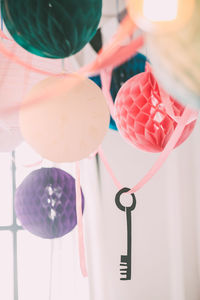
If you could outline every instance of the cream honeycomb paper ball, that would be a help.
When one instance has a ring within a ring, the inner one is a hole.
[[[49,160],[55,162],[71,162],[80,160],[87,157],[96,150],[101,143],[109,127],[110,115],[106,101],[100,88],[90,80],[75,74],[69,74],[71,75],[58,77],[50,77],[36,84],[21,103],[29,106],[25,107],[22,106],[19,116],[22,134],[24,138],[40,155]]]
[[[200,33],[200,0],[196,0],[196,7],[193,16],[187,24],[183,28],[178,31],[161,35],[157,35],[147,34],[146,36],[148,56],[152,64],[152,67],[159,83],[176,99],[195,108],[200,108]]]

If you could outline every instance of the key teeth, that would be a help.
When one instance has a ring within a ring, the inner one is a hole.
[[[125,272],[120,272],[120,276],[121,275],[127,276],[127,273]]]
[[[124,277],[119,278],[121,279],[119,280],[127,280],[125,281],[131,280],[131,275],[127,273],[129,272],[122,273],[124,272],[120,272],[120,275]]]
[[[119,270],[121,275],[121,272],[125,272],[123,273],[126,274],[128,273],[128,270],[119,269],[121,270]]]
[[[127,264],[123,265],[125,264],[120,264],[121,268],[120,269],[120,275],[124,277],[121,277],[120,280],[126,281],[131,280],[131,275],[129,273],[131,272],[129,272],[130,270],[128,265]]]
[[[123,278],[120,278],[120,280],[125,281],[129,280],[127,278],[127,277]]]

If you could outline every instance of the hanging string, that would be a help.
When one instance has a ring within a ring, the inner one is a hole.
[[[76,173],[76,208],[77,220],[78,232],[79,250],[80,266],[83,277],[87,277],[87,270],[86,266],[85,251],[84,239],[83,226],[82,207],[82,199],[80,181],[80,166],[79,162],[77,162],[75,163]]]
[[[51,243],[50,248],[50,269],[49,284],[49,300],[52,300],[52,290],[53,274],[53,263],[54,247],[54,239],[53,239],[49,242]]]
[[[189,120],[194,113],[187,105],[176,127],[167,144],[159,157],[153,166],[141,180],[128,192],[129,194],[134,193],[141,189],[159,170],[167,159],[170,154],[176,145],[183,132],[183,131]],[[122,186],[116,178],[103,153],[102,149],[100,147],[99,153],[100,157],[101,157],[104,164],[117,188],[121,189],[119,188]]]

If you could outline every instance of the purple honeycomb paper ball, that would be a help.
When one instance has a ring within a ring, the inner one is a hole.
[[[15,209],[17,218],[19,219],[23,227],[33,234],[43,238],[47,238],[49,239],[61,237],[70,232],[77,224],[76,207],[76,202],[75,179],[63,170],[56,168],[41,168],[41,169],[34,171],[25,178],[21,185],[17,188],[15,198]],[[82,192],[82,211],[84,208],[84,197]]]

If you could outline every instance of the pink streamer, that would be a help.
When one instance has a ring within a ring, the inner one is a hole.
[[[107,102],[112,118],[114,118],[114,105],[112,97],[110,91],[111,82],[112,78],[112,69],[103,69],[100,74],[102,86],[102,92],[103,92],[105,97],[107,101]]]
[[[161,87],[159,85],[160,95],[161,99],[165,107],[167,113],[174,121],[178,123],[181,117],[182,116],[177,116],[175,115],[172,103],[170,99],[170,95]],[[198,112],[191,109],[191,115],[187,123],[187,125],[197,119],[198,115]],[[152,70],[151,66],[148,61],[147,63],[146,61],[145,72],[149,72],[153,73]],[[156,96],[154,95],[153,95],[154,97]]]
[[[164,91],[161,87],[159,87],[161,99],[165,107],[167,113],[173,120],[177,121],[177,116],[175,114],[173,109],[172,102],[171,102],[169,94]]]
[[[189,107],[186,107],[176,127],[174,132],[170,138],[165,148],[156,162],[146,175],[142,178],[139,183],[134,186],[129,192],[129,193],[133,193],[137,191],[143,187],[159,170],[162,166],[174,148],[178,141],[188,121],[191,116],[192,113]]]
[[[0,117],[3,113],[4,115],[15,112],[17,110],[21,109],[25,109],[41,101],[48,101],[48,99],[60,94],[64,91],[67,91],[66,86],[66,85],[61,81],[53,84],[52,86],[45,90],[44,91],[41,95],[26,103],[20,104],[16,104],[16,105],[0,109]],[[77,80],[74,80],[72,85],[67,87],[69,88],[69,89],[73,87],[79,79],[77,77]],[[69,75],[61,74],[62,77],[68,76]]]
[[[132,35],[136,28],[136,26],[133,22],[129,15],[128,14],[120,24],[116,33],[113,37],[108,45],[104,46],[102,50],[99,52],[103,51],[105,55],[108,51],[108,53],[113,49],[116,47],[119,47],[120,43],[128,37],[126,36],[128,36]]]
[[[101,147],[99,147],[99,152],[98,150],[99,155],[105,166],[112,179],[114,183],[117,187],[119,189],[123,188],[122,187],[122,186],[115,176],[114,173],[111,168],[105,156]]]
[[[113,53],[112,51],[109,56],[103,58],[101,53],[99,54],[94,62],[88,66],[85,67],[81,70],[85,72],[95,73],[99,72],[103,69],[108,68],[108,67],[113,69],[122,64],[132,57],[138,50],[138,49],[142,47],[144,43],[144,37],[140,36],[127,45],[116,49]]]
[[[85,254],[85,249],[84,240],[83,227],[82,208],[82,198],[81,194],[80,177],[80,167],[79,162],[77,162],[75,163],[76,167],[76,209],[77,219],[78,231],[79,249],[80,266],[83,277],[87,277],[88,276],[87,272]]]
[[[125,19],[120,24],[116,33],[112,38],[109,44],[105,45],[99,52],[99,58],[100,56],[102,61],[103,60],[108,57],[111,57],[113,53],[115,53],[120,47],[122,42],[135,31],[136,27],[134,23],[132,22],[131,18],[127,15]]]
[[[174,120],[178,123],[181,117],[182,116],[176,116],[173,109],[172,102],[171,102],[169,94],[164,91],[161,87],[159,87],[160,91],[161,99],[164,104],[167,114]],[[198,112],[191,109],[191,114],[186,125],[187,125],[197,119],[198,115]]]
[[[17,165],[17,166],[25,168],[31,168],[36,167],[42,164],[44,160],[42,159],[38,161],[31,164],[21,164],[21,163]],[[10,159],[14,162],[16,161],[14,159]]]
[[[165,148],[153,166],[143,178],[128,192],[129,194],[134,193],[141,189],[147,182],[151,180],[151,179],[159,170],[167,159],[177,143],[184,129],[191,117],[195,113],[188,107],[186,107],[181,117],[180,118],[179,122],[176,127],[174,132],[170,138]],[[100,147],[99,154],[108,172],[113,180],[115,184],[119,190],[121,188],[121,184],[119,182],[116,178],[108,162],[105,157],[101,148]]]
[[[8,40],[12,42],[14,42],[14,41],[8,38],[0,28],[0,38],[2,38]]]
[[[61,84],[59,85],[59,84],[52,87],[51,87],[46,91],[39,97],[38,97],[31,102],[24,104],[19,104],[9,107],[0,109],[0,115],[12,113],[21,108],[25,109],[23,108],[29,107],[40,101],[47,100],[49,96],[51,96],[55,95],[60,92],[64,89],[66,89],[66,87],[62,88]],[[140,41],[136,40],[129,45],[121,48],[119,50],[111,59],[111,61],[106,60],[107,65],[111,64],[112,68],[118,66],[118,62],[119,64],[121,63],[127,59],[132,56],[134,51],[136,52],[143,42],[143,38],[139,38]],[[86,70],[84,66],[85,70],[81,69],[78,73],[85,75]],[[58,75],[52,74],[55,76],[59,75],[60,76],[65,76],[62,74],[56,74]],[[101,68],[104,68],[102,64],[99,65],[101,71]],[[25,62],[21,62],[26,66],[29,66]],[[37,70],[36,68],[32,67],[30,68],[33,70]],[[45,74],[52,75],[51,73],[45,72]],[[61,91],[58,90],[58,86],[61,86],[60,87]],[[1,44],[0,42],[0,53],[1,51]],[[88,70],[89,72],[90,68],[88,65]],[[12,53],[9,54],[13,57]],[[13,56],[17,58],[18,60],[17,56]],[[95,69],[93,68],[93,70],[97,70]],[[113,65],[114,60],[115,62]],[[116,61],[115,60],[116,57]]]
[[[145,66],[145,72],[152,72],[152,69],[150,64],[147,60]]]
[[[138,50],[139,49],[143,46],[144,42],[144,40],[143,36],[139,36],[139,37],[132,41],[132,42],[125,46],[120,47],[113,56],[110,57],[101,64],[101,69],[106,67],[108,66],[113,69],[122,64],[132,57],[134,55],[135,55]]]
[[[120,42],[122,41],[135,30],[136,27],[129,16],[128,15],[120,25],[110,44],[103,48],[94,63],[90,65],[84,67],[79,70],[79,72],[83,74],[86,72],[93,72],[101,70],[96,67],[99,65],[98,57],[102,62],[106,59],[105,58],[109,61],[109,60],[117,50],[120,46]],[[26,63],[17,56],[13,54],[13,53],[9,51],[3,46],[2,42],[0,42],[0,52],[7,57],[16,63],[21,65],[26,68],[32,71],[48,76],[57,76],[60,74],[57,74],[45,71],[42,70],[34,67]],[[0,32],[0,36],[1,36],[5,39],[9,40],[5,35],[1,29]],[[16,44],[14,40],[10,41]],[[108,65],[110,64],[107,61]]]
[[[103,51],[98,55],[95,61],[91,64],[80,69],[78,73],[86,76],[93,72],[100,72],[104,68],[108,67],[112,69],[120,64],[121,64],[134,55],[134,54],[143,44],[143,37],[139,37],[128,45],[121,47],[114,47],[115,52],[113,52],[112,44],[110,47],[106,48],[105,52]],[[31,65],[23,61],[13,53],[9,51],[5,48],[0,41],[0,52],[10,59],[28,69],[32,71],[37,72],[44,75],[51,76],[63,76],[63,74],[57,74],[49,72],[44,71],[34,67]],[[4,114],[8,114],[14,112],[22,107],[25,108],[28,106],[32,105],[36,102],[41,101],[51,93],[48,93],[42,97],[38,98],[34,100],[30,103],[21,105],[17,105],[10,107],[4,108],[0,110],[0,115]],[[129,27],[125,28],[125,29],[122,35],[122,31],[123,27],[120,27],[119,32],[118,38],[116,39],[118,42],[122,40],[126,37],[127,33],[130,33],[131,27],[133,31],[133,28],[129,23]]]
[[[38,73],[43,75],[50,76],[60,76],[60,74],[56,74],[51,72],[44,71],[40,69],[34,67],[20,59],[18,56],[6,49],[3,45],[1,41],[0,42],[0,51],[3,55],[7,57],[11,60],[20,65],[30,70]]]
[[[167,113],[173,120],[177,122],[179,120],[179,116],[178,119],[174,112],[171,100],[170,101],[170,97],[168,93],[166,93],[159,85],[160,97],[165,107]],[[151,72],[153,75],[153,72],[151,66],[149,62],[146,62],[145,71],[146,72]],[[151,95],[154,97],[155,97],[155,95]]]
[[[43,159],[40,160],[34,163],[30,164],[24,164],[23,167],[27,168],[31,168],[41,165],[43,161]]]

